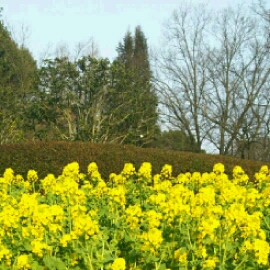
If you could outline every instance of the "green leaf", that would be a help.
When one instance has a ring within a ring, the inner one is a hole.
[[[111,262],[115,259],[114,258],[109,250],[105,250],[103,256],[103,263],[106,263]]]
[[[167,268],[165,263],[164,263],[160,264],[160,265],[158,269],[159,270],[166,270]]]
[[[79,254],[85,254],[85,253],[84,249],[79,248],[75,248],[76,253]]]
[[[24,241],[23,243],[23,247],[24,247],[26,251],[32,251],[32,247],[30,242],[28,241]]]
[[[62,260],[58,259],[57,258],[58,261],[56,263],[56,268],[59,270],[65,270],[66,269],[66,265],[65,264]]]
[[[66,269],[66,265],[65,264],[61,259],[50,256],[45,256],[43,259],[45,266],[46,266],[50,269],[64,270]]]
[[[37,263],[39,262],[34,261],[31,265],[31,269],[34,270],[43,270],[43,267],[42,266]]]

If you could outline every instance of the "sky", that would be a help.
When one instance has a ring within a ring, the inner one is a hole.
[[[133,33],[136,26],[140,25],[147,39],[149,48],[153,48],[158,46],[162,38],[162,26],[167,19],[169,19],[173,11],[179,7],[181,0],[91,0],[0,0],[0,4],[3,8],[2,17],[4,24],[8,26],[12,33],[16,42],[21,43],[24,39],[24,43],[37,61],[54,52],[58,48],[64,45],[68,48],[71,54],[76,52],[76,47],[78,43],[85,43],[92,39],[97,45],[101,57],[106,58],[113,59],[117,56],[116,48],[123,38],[128,29]],[[241,0],[194,0],[193,3],[204,3],[215,9],[225,8],[229,5],[234,6],[241,2]],[[244,3],[251,3],[251,0],[245,0]]]

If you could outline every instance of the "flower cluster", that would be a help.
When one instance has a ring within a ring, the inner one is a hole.
[[[240,165],[234,167],[231,180],[225,172],[225,166],[220,163],[214,164],[212,173],[182,173],[175,177],[172,176],[172,166],[165,164],[159,174],[152,175],[152,165],[145,161],[137,171],[132,163],[127,163],[120,174],[112,173],[107,181],[103,180],[95,162],[90,163],[86,174],[80,173],[78,162],[74,162],[67,165],[59,177],[49,174],[43,179],[39,179],[37,171],[29,170],[25,181],[21,175],[16,175],[11,168],[7,168],[0,180],[0,269],[110,269],[114,270],[139,269],[269,269],[270,239],[270,172],[268,166],[263,166],[255,176],[255,182],[251,182]]]

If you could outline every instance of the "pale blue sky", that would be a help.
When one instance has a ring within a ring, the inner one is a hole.
[[[98,45],[101,57],[107,57],[112,59],[116,56],[116,52],[115,48],[124,36],[128,28],[133,32],[135,27],[140,24],[148,40],[148,44],[150,48],[158,45],[163,23],[181,3],[181,0],[138,0],[134,1],[128,0],[20,0],[0,0],[0,6],[4,7],[3,16],[3,20],[15,33],[17,39],[20,39],[22,25],[28,27],[26,45],[30,50],[36,60],[42,57],[49,47],[50,53],[61,44],[67,44],[71,52],[75,51],[75,44],[89,40],[91,36]],[[232,6],[243,1],[239,0],[195,0],[192,2],[208,3],[210,7],[217,8],[221,8],[230,5]],[[246,0],[245,3],[251,3],[251,0]]]

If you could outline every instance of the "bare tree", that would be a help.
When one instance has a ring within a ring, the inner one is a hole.
[[[201,151],[202,144],[208,132],[209,127],[203,116],[204,98],[207,87],[207,75],[206,71],[207,65],[207,42],[208,33],[207,29],[211,18],[211,13],[206,10],[203,6],[194,6],[190,5],[182,5],[173,13],[172,17],[165,26],[165,36],[166,44],[163,51],[155,58],[155,62],[157,69],[155,79],[156,84],[156,89],[159,95],[161,107],[164,108],[163,115],[171,127],[182,130],[193,141],[194,151]]]
[[[245,118],[249,114],[248,126],[255,124],[258,130],[261,122],[254,123],[255,119],[253,116],[254,110],[253,105],[258,97],[263,91],[269,76],[269,70],[266,49],[261,39],[260,29],[257,22],[249,16],[244,14],[243,6],[236,10],[228,9],[223,10],[217,17],[215,21],[213,35],[215,38],[215,45],[209,52],[209,58],[210,60],[208,68],[209,79],[211,83],[211,90],[205,97],[206,105],[204,115],[212,124],[212,128],[207,137],[217,148],[220,154],[229,154],[232,148],[233,142],[239,139],[240,132],[245,124]],[[257,134],[255,132],[253,137]]]
[[[53,44],[49,43],[47,45],[39,60],[41,62],[47,59],[62,58],[66,57],[71,61],[76,61],[81,58],[87,56],[89,56],[97,59],[100,58],[99,50],[99,46],[98,45],[95,41],[93,37],[90,37],[89,40],[85,41],[78,42],[73,49],[73,52],[70,47],[67,43],[63,42],[59,43],[52,51],[53,46],[54,48]]]
[[[269,135],[268,129],[269,125],[269,78],[270,74],[269,65],[269,49],[265,35],[264,25],[258,16],[248,12],[243,6],[233,9],[228,8],[220,11],[213,16],[204,7],[189,5],[181,6],[173,15],[167,26],[165,38],[167,43],[162,54],[156,60],[157,65],[156,86],[160,98],[160,102],[167,120],[173,126],[185,131],[187,135],[194,138],[197,150],[201,150],[202,143],[209,141],[221,154],[230,155],[236,155],[242,146],[242,157],[246,157],[243,153],[259,142],[265,142]]]
[[[255,2],[252,8],[256,14],[260,16],[264,21],[266,24],[266,29],[269,34],[270,30],[269,26],[270,22],[270,8],[267,8],[267,6],[266,1],[262,0],[258,0],[256,4]]]
[[[82,57],[85,56],[89,56],[94,58],[98,58],[100,57],[99,48],[98,44],[95,41],[93,37],[91,37],[88,41],[84,42],[78,42],[75,49],[76,53],[75,56],[75,60],[77,60]]]
[[[27,44],[31,35],[31,28],[24,22],[20,22],[19,25],[15,26],[10,24],[7,24],[7,28],[9,32],[11,37],[16,43],[21,48],[27,48]]]
[[[241,134],[241,139],[238,141],[236,150],[238,155],[245,158],[249,158],[266,161],[270,161],[270,121],[269,117],[270,111],[270,106],[269,89],[270,85],[269,76],[269,69],[270,37],[270,9],[266,2],[261,0],[258,0],[252,7],[252,11],[256,16],[256,25],[258,26],[256,35],[259,42],[260,54],[257,50],[257,61],[253,68],[250,72],[249,75],[253,74],[253,78],[256,73],[262,77],[256,76],[256,82],[260,80],[263,82],[260,92],[256,97],[252,107],[252,113],[248,115],[248,121],[245,121]],[[261,80],[264,75],[265,77],[265,81]],[[258,69],[260,62],[261,66]]]

